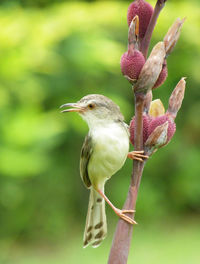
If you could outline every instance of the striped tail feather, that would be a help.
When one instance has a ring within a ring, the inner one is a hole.
[[[84,248],[90,245],[93,247],[98,247],[103,240],[106,236],[107,232],[107,227],[105,209],[105,202],[98,192],[96,192],[91,186],[90,193],[89,202],[85,228],[83,242],[83,246]]]

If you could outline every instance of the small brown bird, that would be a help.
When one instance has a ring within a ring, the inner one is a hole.
[[[95,247],[99,246],[102,241],[105,237],[107,233],[107,227],[105,209],[105,201],[107,202],[118,216],[131,224],[137,223],[133,219],[126,215],[126,213],[133,213],[135,210],[121,210],[115,207],[109,200],[104,193],[104,186],[106,181],[122,167],[128,155],[130,158],[142,161],[143,158],[147,158],[147,156],[142,155],[143,151],[139,151],[129,152],[129,132],[128,127],[124,122],[124,118],[120,111],[120,109],[112,100],[102,95],[92,94],[84,97],[79,101],[75,103],[68,103],[61,106],[61,108],[66,107],[72,107],[61,112],[78,112],[87,123],[89,127],[89,132],[85,139],[81,152],[80,165],[80,171],[81,177],[86,187],[90,189],[90,194],[88,210],[84,235],[84,247],[91,245]]]

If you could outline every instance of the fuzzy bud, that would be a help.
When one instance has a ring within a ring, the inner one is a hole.
[[[162,69],[158,78],[155,84],[152,89],[158,88],[160,86],[164,83],[168,75],[167,62],[165,59],[162,67]]]
[[[170,141],[174,134],[176,130],[176,125],[173,120],[169,115],[165,114],[166,115],[159,116],[153,119],[152,120],[149,125],[148,134],[151,135],[151,134],[158,126],[162,125],[166,122],[168,122],[167,139],[165,143],[166,144]]]
[[[161,125],[157,126],[149,136],[145,144],[145,152],[149,155],[153,154],[157,149],[165,145],[167,141],[167,137],[169,124],[167,120],[166,122]]]
[[[176,115],[180,108],[181,107],[184,96],[186,83],[185,80],[185,78],[182,78],[177,85],[173,91],[170,97],[169,101],[169,105],[167,113],[170,114],[175,120]]]
[[[163,64],[166,53],[165,52],[165,47],[164,42],[158,42],[154,47],[149,57],[145,63],[141,71],[137,82],[134,88],[134,91],[140,93],[146,94],[148,91],[152,89],[152,88],[155,84],[159,76],[162,69]]]
[[[139,20],[139,17],[136,15],[133,19],[130,25],[128,35],[128,51],[122,55],[120,64],[121,66],[121,70],[123,75],[133,84],[135,83],[145,62],[145,59],[143,55],[138,49]]]
[[[120,64],[122,73],[125,77],[127,77],[133,81],[138,79],[138,77],[143,66],[145,62],[145,60],[143,54],[139,51],[135,50],[134,53],[129,55],[129,54],[130,53],[126,52],[122,55]]]
[[[185,20],[185,18],[181,20],[182,19],[178,18],[171,27],[164,38],[164,40],[166,52],[167,57],[172,51],[176,44],[178,40],[180,35],[180,31]]]
[[[150,4],[143,0],[136,0],[129,5],[127,14],[127,18],[128,26],[130,26],[132,20],[137,14],[139,17],[139,38],[141,39],[143,38],[145,34],[153,12],[153,8]]]
[[[149,115],[143,114],[143,142],[147,142],[146,141],[148,137],[148,130],[149,124],[151,120],[152,119],[148,116]],[[134,134],[135,128],[135,118],[134,116],[130,123],[130,140],[132,144],[133,146],[134,144],[134,136],[135,132]]]

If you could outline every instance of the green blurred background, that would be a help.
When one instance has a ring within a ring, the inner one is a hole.
[[[127,32],[126,11],[130,2],[108,1],[88,1],[24,0],[14,1],[0,1],[0,136],[0,264],[9,264],[106,263],[117,219],[111,209],[107,207],[108,227],[108,237],[98,249],[82,249],[82,237],[85,221],[89,193],[82,184],[79,174],[79,153],[88,127],[77,114],[61,115],[59,109],[62,103],[73,102],[90,93],[101,93],[111,98],[119,104],[127,122],[129,122],[134,112],[133,97],[130,85],[121,75],[119,63],[121,55],[127,50]],[[154,98],[161,98],[166,108],[170,94],[182,76],[187,76],[187,86],[184,102],[176,120],[177,132],[169,145],[158,152],[150,159],[145,168],[138,199],[136,219],[139,224],[135,229],[128,263],[154,263],[195,264],[200,263],[200,142],[199,138],[200,130],[200,3],[196,1],[168,1],[159,18],[157,26],[154,32],[151,46],[163,38],[169,27],[177,17],[187,17],[180,39],[174,51],[168,59],[169,76],[165,84],[154,92]],[[118,207],[122,207],[128,190],[132,165],[132,161],[127,161],[125,165],[106,185],[106,194]],[[156,1],[149,1],[153,6]]]

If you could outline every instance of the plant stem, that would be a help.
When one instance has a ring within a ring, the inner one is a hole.
[[[154,11],[148,26],[144,37],[142,41],[140,46],[140,50],[143,54],[145,58],[147,58],[149,46],[152,34],[154,29],[159,15],[165,4],[165,2],[168,0],[157,0],[157,2],[155,6]]]
[[[132,236],[133,226],[121,219],[119,219],[110,253],[108,264],[126,264],[127,262],[129,251]],[[133,160],[133,169],[131,181],[126,201],[124,205],[124,209],[131,209],[129,210],[135,209],[136,205],[137,196],[141,178],[144,167],[144,162],[142,163],[139,161]],[[144,103],[144,99],[145,97],[138,94],[135,97],[135,125],[136,123],[135,130],[135,150],[143,150],[143,124],[142,119]],[[134,217],[134,213],[132,216]]]
[[[133,230],[133,226],[121,219],[119,219],[113,241],[109,257],[108,264],[125,264],[127,263],[130,246],[132,235]],[[143,171],[145,162],[141,163],[142,162],[134,160],[133,163],[133,168],[131,181],[126,201],[124,205],[124,209],[128,209],[132,210],[136,208],[136,203],[138,192]],[[143,113],[145,100],[145,96],[139,93],[135,93],[135,131],[134,136],[135,150],[143,150]],[[156,24],[159,15],[167,0],[157,0],[154,10],[154,12],[152,16],[143,40],[140,45],[140,49],[143,54],[145,58],[147,58],[148,50],[152,34]],[[135,213],[131,215],[134,218]]]

